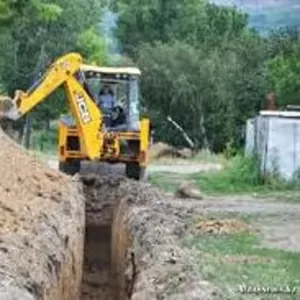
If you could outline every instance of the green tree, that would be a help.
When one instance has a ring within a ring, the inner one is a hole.
[[[201,46],[201,48],[211,45],[220,46],[220,42],[229,41],[243,32],[247,25],[247,15],[229,7],[219,7],[204,0],[185,0],[175,3],[171,0],[148,1],[147,4],[137,1],[121,0],[117,2],[117,10],[120,14],[119,21],[119,27],[117,33],[122,43],[125,52],[133,54],[140,43],[152,43],[156,41],[168,42],[173,39],[178,40],[192,44],[197,47]]]
[[[77,46],[80,52],[88,62],[99,65],[102,65],[106,63],[109,59],[108,46],[106,40],[100,37],[98,32],[97,32],[95,28],[89,28],[78,36]]]
[[[232,142],[237,147],[243,143],[243,128],[247,118],[253,115],[260,107],[266,91],[267,84],[264,63],[268,55],[266,42],[253,31],[247,28],[247,15],[233,8],[219,7],[206,1],[183,1],[175,4],[171,1],[150,1],[145,5],[138,1],[133,4],[125,0],[120,0],[118,7],[120,14],[120,21],[118,33],[122,41],[122,46],[137,62],[143,72],[142,85],[142,93],[144,101],[149,110],[157,128],[156,133],[158,138],[177,145],[184,144],[182,139],[166,119],[169,114],[183,127],[199,146],[206,146],[206,139],[211,149],[219,151],[225,148],[227,142]]]
[[[68,52],[75,51],[88,52],[90,56],[99,58],[103,51],[101,44],[97,44],[91,49],[89,44],[82,40],[82,37],[88,29],[96,27],[100,20],[104,1],[98,0],[76,0],[72,1],[64,0],[38,0],[20,1],[2,0],[0,3],[5,10],[3,23],[0,14],[0,51],[1,55],[0,62],[0,82],[11,96],[16,89],[26,89],[39,79],[39,77],[56,58]],[[46,101],[36,108],[33,113],[35,122],[32,125],[40,126],[41,119],[48,127],[50,118],[55,118],[65,108],[65,104],[62,93],[58,91],[51,99],[51,101]],[[23,119],[15,125],[22,131],[24,120]],[[90,53],[92,49],[96,53]],[[80,44],[80,38],[83,43],[84,44]]]
[[[280,54],[276,56],[276,57],[269,61],[268,66],[269,74],[272,85],[277,96],[277,101],[282,108],[288,104],[300,105],[300,75],[300,63],[299,59],[300,53],[300,43],[296,43],[292,49],[291,48],[292,53],[288,54]]]

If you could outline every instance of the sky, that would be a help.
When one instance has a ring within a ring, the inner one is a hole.
[[[259,11],[272,8],[275,9],[283,9],[281,8],[287,9],[300,8],[300,0],[210,0],[210,1],[220,5],[227,5],[231,6],[235,5],[246,10],[247,11]]]

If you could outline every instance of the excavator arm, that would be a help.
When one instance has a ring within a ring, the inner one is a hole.
[[[99,135],[99,130],[102,125],[102,113],[74,75],[80,70],[82,62],[82,57],[76,53],[70,53],[60,58],[54,63],[50,67],[41,79],[29,91],[25,92],[18,90],[16,91],[14,99],[7,98],[0,100],[0,117],[8,118],[13,120],[17,120],[30,111],[43,101],[59,87],[63,86],[67,95],[68,103],[76,123],[79,133],[80,143],[82,151],[91,159],[95,159],[100,157],[100,150],[102,147],[101,135]]]

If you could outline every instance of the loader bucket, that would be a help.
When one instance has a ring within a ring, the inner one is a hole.
[[[17,119],[18,115],[17,109],[16,108],[15,103],[13,99],[7,96],[0,96],[0,119],[6,118],[11,119]]]
[[[11,98],[7,96],[0,96],[0,113],[4,113],[6,112],[13,107],[13,103]]]

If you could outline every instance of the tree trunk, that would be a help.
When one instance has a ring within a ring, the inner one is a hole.
[[[203,138],[203,143],[204,149],[210,151],[209,146],[208,140],[207,138],[206,129],[204,123],[205,125],[204,120],[204,116],[202,112],[200,112],[200,128],[201,134]]]
[[[179,124],[174,121],[169,115],[167,118],[167,120],[170,122],[181,132],[184,138],[189,145],[191,149],[195,149],[195,144],[188,135]]]

